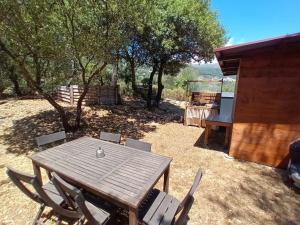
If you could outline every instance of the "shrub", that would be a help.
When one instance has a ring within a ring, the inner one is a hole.
[[[169,98],[175,100],[183,101],[187,99],[186,94],[186,90],[182,89],[184,88],[179,87],[178,88],[172,89],[164,89],[163,92],[163,97],[165,98]]]

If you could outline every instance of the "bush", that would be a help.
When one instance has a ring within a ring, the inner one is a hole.
[[[186,94],[186,90],[180,87],[173,89],[164,89],[163,92],[163,98],[167,98],[175,100],[183,101],[187,100]]]

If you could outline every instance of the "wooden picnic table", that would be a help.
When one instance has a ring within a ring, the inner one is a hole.
[[[162,175],[164,175],[164,191],[168,193],[169,181],[169,173],[171,158],[135,149],[118,144],[116,144],[89,137],[83,137],[35,154],[31,156],[35,174],[42,183],[40,167],[50,171],[54,171],[71,183],[124,208],[129,210],[129,224],[134,225],[138,224],[137,216],[139,205]],[[104,149],[105,157],[101,158],[96,158],[96,150],[100,147]]]

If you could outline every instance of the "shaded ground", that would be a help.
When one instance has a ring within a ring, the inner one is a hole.
[[[69,139],[84,135],[98,137],[100,130],[116,132],[121,132],[123,137],[140,138],[152,143],[154,152],[172,157],[170,180],[170,193],[181,199],[188,190],[198,168],[201,167],[204,172],[203,180],[195,196],[196,201],[191,211],[189,224],[193,225],[204,224],[257,224],[294,225],[299,224],[300,218],[299,210],[300,206],[300,195],[286,184],[285,172],[256,164],[225,159],[222,144],[224,136],[222,133],[214,136],[208,149],[203,145],[202,134],[204,130],[196,127],[187,127],[178,122],[182,113],[181,109],[169,103],[164,103],[163,109],[155,112],[147,112],[141,107],[141,103],[129,101],[124,106],[108,107],[86,107],[84,111],[87,125],[82,131],[73,135],[69,134]],[[4,165],[8,164],[23,171],[32,173],[31,163],[26,155],[31,154],[35,148],[34,137],[42,134],[49,133],[59,130],[62,126],[55,121],[57,115],[44,100],[15,100],[11,99],[0,105],[0,219],[0,224],[30,224],[38,206],[25,196],[6,178]]]

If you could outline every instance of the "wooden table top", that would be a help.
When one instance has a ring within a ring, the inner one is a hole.
[[[172,158],[155,154],[100,140],[88,137],[84,137],[46,150],[35,154],[31,156],[32,162],[43,168],[56,172],[71,182],[100,196],[108,198],[122,204],[136,209],[140,203],[149,191],[168,168],[172,160]],[[96,158],[96,150],[101,146],[105,153],[105,157],[101,158]]]

